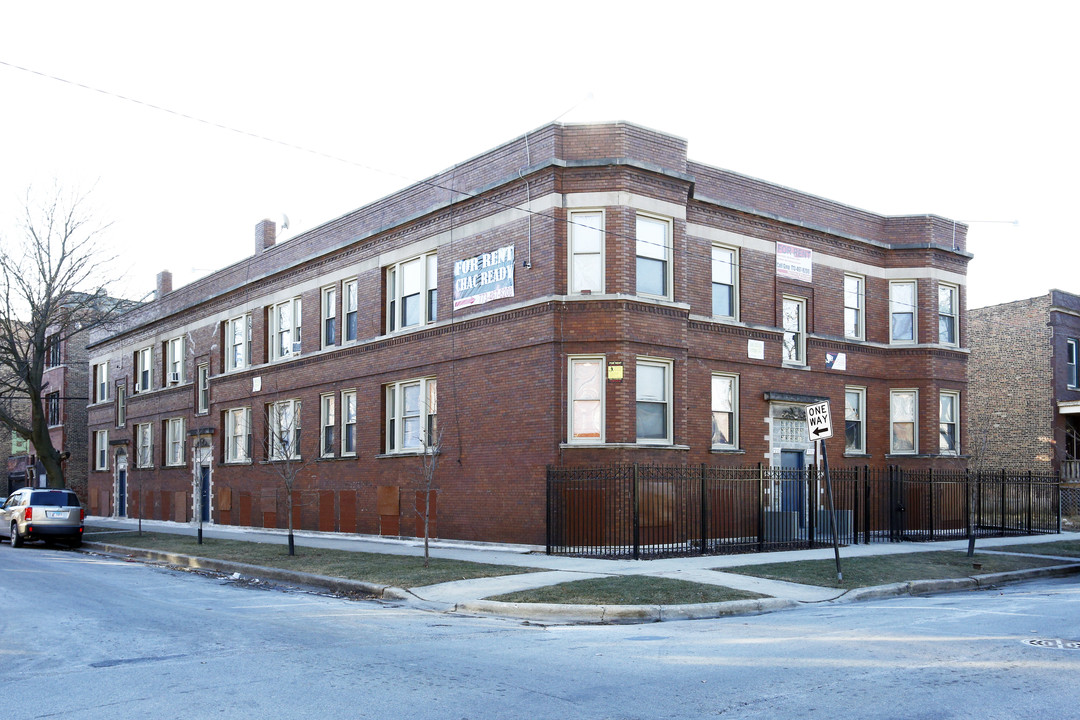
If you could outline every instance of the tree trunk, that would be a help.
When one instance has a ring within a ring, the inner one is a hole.
[[[293,501],[291,489],[287,489],[287,503],[286,501],[288,520],[288,552],[289,556],[295,556],[295,550],[293,528]]]
[[[32,403],[31,428],[32,432],[31,441],[36,452],[38,458],[46,472],[46,486],[52,488],[64,488],[66,485],[59,452],[53,446],[46,419],[40,403]]]

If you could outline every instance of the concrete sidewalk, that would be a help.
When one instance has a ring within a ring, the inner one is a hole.
[[[348,586],[389,599],[402,600],[430,609],[499,615],[551,622],[642,622],[764,612],[805,604],[967,589],[1031,577],[1080,573],[1080,558],[1063,558],[1060,566],[988,576],[904,583],[881,587],[844,590],[797,584],[723,572],[723,568],[798,560],[833,559],[833,548],[765,553],[700,556],[646,560],[611,560],[545,555],[543,547],[447,541],[431,541],[431,557],[499,565],[514,565],[544,570],[538,572],[442,583],[428,586],[400,589],[346,581],[284,571],[245,567],[232,563],[211,563],[223,572],[236,572],[289,582],[340,588]],[[484,598],[576,580],[622,575],[648,575],[722,586],[759,593],[770,599],[681,606],[611,606],[605,607],[492,602]],[[406,540],[348,534],[301,531],[293,533],[296,546],[338,549],[347,551],[422,556],[422,540]],[[967,550],[966,539],[929,543],[885,543],[842,547],[841,558],[948,550]],[[288,536],[285,530],[203,525],[203,537],[285,544]],[[1064,533],[1060,535],[979,539],[975,546],[981,552],[1005,545],[1033,544],[1055,540],[1080,539],[1080,533]],[[195,535],[196,525],[143,519],[142,528],[147,531]],[[138,520],[87,516],[86,524],[121,531],[137,528]],[[104,550],[109,545],[108,534],[95,533],[85,539],[89,546]],[[180,564],[190,564],[174,556],[162,559]],[[210,568],[209,563],[199,561],[198,566]]]

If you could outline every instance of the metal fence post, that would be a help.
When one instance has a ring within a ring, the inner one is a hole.
[[[928,482],[929,504],[929,532],[931,541],[935,540],[935,517],[934,486],[933,469],[928,467]]]
[[[552,467],[548,465],[546,474],[547,478],[546,509],[546,554],[551,556],[552,552]]]
[[[812,548],[816,539],[816,518],[818,501],[817,484],[817,465],[813,465],[803,469],[803,484],[806,489],[808,517],[807,547]]]
[[[765,502],[764,495],[764,471],[762,462],[757,462],[758,474],[758,492],[757,515],[758,550],[762,551],[764,547],[764,506]]]
[[[700,474],[700,523],[701,545],[700,551],[702,555],[706,554],[706,546],[708,534],[708,516],[709,518],[706,488],[706,464],[702,462]]]
[[[1034,498],[1033,494],[1032,477],[1032,471],[1028,469],[1027,476],[1027,534],[1030,535],[1032,530],[1032,518]]]
[[[865,505],[864,510],[864,544],[870,544],[870,534],[871,492],[870,469],[868,465],[864,465],[864,501]]]
[[[632,513],[633,511],[632,525],[633,559],[640,559],[640,537],[638,488],[639,472],[639,464],[633,463],[632,496]]]
[[[1006,489],[1007,477],[1006,470],[1002,467],[1001,472],[1000,505],[1000,535],[1003,536],[1006,534]]]

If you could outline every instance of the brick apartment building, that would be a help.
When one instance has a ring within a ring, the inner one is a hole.
[[[439,446],[434,536],[538,544],[545,540],[545,466],[632,463],[806,466],[817,461],[802,418],[805,403],[828,398],[845,429],[828,442],[832,464],[956,466],[966,447],[962,408],[966,399],[965,226],[932,215],[884,217],[687,159],[685,140],[630,124],[554,125],[541,128],[283,243],[268,220],[257,225],[254,256],[173,292],[169,275],[159,276],[159,299],[124,316],[121,328],[95,337],[91,349],[91,513],[270,527],[285,526],[281,468],[296,463],[294,520],[299,528],[399,536],[420,534],[414,511],[421,454],[426,442]]]
[[[1067,479],[1080,480],[1080,382],[1078,378],[1078,345],[1080,341],[1080,296],[1053,289],[1047,295],[976,309],[969,311],[970,341],[970,452],[974,464],[984,468],[1020,468],[1060,473]]]

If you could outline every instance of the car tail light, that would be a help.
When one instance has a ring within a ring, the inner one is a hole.
[[[85,509],[81,509],[80,512],[80,521],[84,521],[85,519]]]
[[[28,522],[32,520],[32,507],[26,507],[24,514],[24,519]]]

